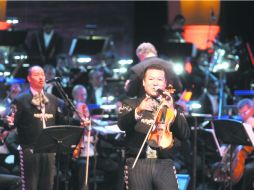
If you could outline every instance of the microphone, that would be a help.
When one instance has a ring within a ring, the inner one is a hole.
[[[61,78],[59,77],[54,77],[54,78],[47,80],[46,79],[46,83],[57,82],[59,82]]]
[[[165,97],[169,100],[171,100],[172,97],[167,95],[162,92],[165,92],[161,89],[156,89],[157,94],[163,96],[161,97]]]
[[[163,94],[163,90],[158,88],[157,90],[156,88],[156,92],[158,93],[158,95],[166,96]]]

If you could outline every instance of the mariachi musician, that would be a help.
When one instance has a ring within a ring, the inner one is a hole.
[[[159,190],[176,190],[178,187],[176,176],[176,171],[172,159],[171,150],[174,145],[174,136],[181,140],[186,140],[190,135],[190,129],[185,118],[183,113],[173,105],[172,91],[167,89],[166,72],[165,68],[158,64],[148,65],[144,72],[143,79],[143,84],[145,91],[145,96],[137,99],[130,99],[123,101],[123,104],[119,111],[119,117],[118,124],[121,130],[126,131],[126,154],[125,179],[126,189],[137,190],[143,189],[150,190],[156,189]]]
[[[51,153],[34,153],[34,147],[43,129],[52,126],[60,124],[66,124],[70,123],[74,125],[90,126],[90,120],[86,118],[81,118],[81,124],[79,120],[73,120],[66,117],[65,111],[67,108],[63,101],[53,95],[46,93],[43,91],[45,83],[45,74],[43,69],[39,66],[33,66],[29,68],[27,79],[29,83],[29,89],[21,94],[12,101],[13,114],[7,117],[8,123],[10,124],[14,123],[14,125],[17,129],[20,146],[19,152],[21,171],[22,185],[22,189],[31,190],[52,190],[56,168],[55,165],[55,154]]]

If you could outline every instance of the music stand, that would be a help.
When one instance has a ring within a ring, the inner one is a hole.
[[[193,162],[192,179],[192,189],[196,189],[196,179],[197,163],[197,134],[198,122],[198,118],[211,119],[212,117],[212,115],[210,114],[194,113],[188,113],[190,114],[186,115],[189,124],[190,119],[193,119]]]
[[[226,119],[228,120],[216,120],[212,121],[216,136],[224,143],[226,144],[239,145],[254,146],[254,133],[252,130],[251,126],[245,123],[242,123],[242,122],[230,119]]]
[[[69,55],[87,55],[92,56],[100,54],[104,51],[105,48],[107,43],[107,38],[103,37],[105,38],[101,37],[95,38],[95,36],[91,36],[91,37],[83,37],[74,38],[72,41],[71,46],[69,51]]]
[[[202,143],[197,143],[205,147],[206,152],[210,152],[212,156],[213,155],[216,154],[216,156],[220,156],[221,157],[223,156],[223,152],[220,146],[220,144],[216,136],[214,129],[202,129],[198,130],[198,135],[201,142]]]
[[[235,145],[239,145],[254,146],[254,133],[252,129],[251,125],[234,120],[230,119],[226,120],[215,120],[211,123],[213,123],[212,127],[215,129],[215,132],[217,136],[223,143],[228,144]],[[230,170],[229,172],[231,177],[231,163],[233,150],[231,145],[230,158]],[[230,180],[230,189],[232,189],[232,180]]]
[[[56,153],[57,157],[57,159],[60,153],[72,153],[79,142],[82,135],[84,129],[80,127],[67,125],[60,125],[58,126],[51,126],[43,129],[35,145],[34,150],[35,153]],[[56,178],[57,176],[56,185],[56,190],[58,190],[59,184],[59,167],[60,163],[58,158],[57,161],[57,173]]]

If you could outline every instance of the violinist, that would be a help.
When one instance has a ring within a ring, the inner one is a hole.
[[[171,94],[173,93],[167,90],[168,83],[166,80],[166,70],[161,66],[157,64],[151,64],[144,70],[143,79],[143,86],[145,90],[145,96],[137,99],[130,99],[124,100],[122,106],[119,111],[119,115],[118,124],[121,130],[126,131],[126,159],[124,172],[125,178],[126,189],[137,190],[143,189],[150,190],[156,189],[157,190],[177,190],[178,186],[176,176],[176,171],[172,159],[171,151],[174,145],[174,136],[183,141],[189,138],[190,134],[190,129],[183,114],[179,109],[175,107]],[[158,133],[156,138],[156,132]]]
[[[91,136],[89,146],[89,151],[87,145],[88,141],[88,137],[87,130],[85,130],[84,133],[81,138],[79,143],[74,151],[73,156],[73,169],[72,173],[73,173],[72,179],[73,183],[73,188],[76,190],[81,190],[83,186],[85,177],[85,171],[87,159],[88,154],[90,158],[90,163],[88,163],[90,169],[92,169],[94,160],[93,158],[94,154],[94,138],[95,137]],[[87,92],[86,88],[82,85],[78,84],[73,87],[72,91],[72,95],[74,102],[74,104],[81,118],[86,117],[84,118],[89,118],[90,114],[86,103],[87,99]],[[75,112],[73,116],[77,120],[78,116]]]

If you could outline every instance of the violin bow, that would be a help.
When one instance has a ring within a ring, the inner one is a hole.
[[[91,138],[91,121],[88,127],[87,142],[86,161],[85,180],[85,184],[83,184],[82,190],[88,190],[88,183],[89,167],[90,148]],[[85,103],[83,106],[82,104],[82,108],[83,116],[85,116],[87,118],[89,117],[89,113],[88,115],[86,111],[87,107]]]
[[[90,144],[91,130],[91,122],[88,128],[88,130],[87,139],[88,137],[87,142],[87,149],[86,164],[86,173],[85,177],[86,175],[85,180],[85,186],[87,186],[88,180],[89,163],[89,159],[90,155],[89,157],[90,153]]]
[[[147,133],[147,134],[143,142],[141,147],[140,148],[138,153],[132,166],[132,170],[134,168],[139,157],[142,151],[146,141],[147,141],[148,137],[151,132],[153,127],[155,126],[153,125],[152,125]]]

